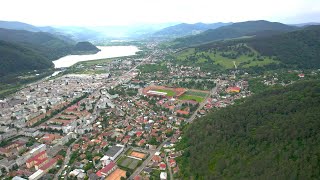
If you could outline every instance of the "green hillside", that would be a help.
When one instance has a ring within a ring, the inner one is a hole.
[[[209,69],[213,67],[213,70],[218,67],[225,69],[240,68],[251,68],[264,67],[275,68],[279,67],[300,68],[320,68],[320,26],[311,26],[304,29],[295,31],[272,35],[268,37],[262,36],[257,37],[220,41],[199,45],[191,48],[184,49],[174,54],[176,64],[177,63],[201,67]]]
[[[320,81],[306,81],[293,84],[287,87],[270,90],[246,99],[244,103],[228,107],[215,112],[197,120],[184,131],[182,142],[175,148],[184,150],[183,156],[178,159],[178,163],[181,170],[182,179],[317,179],[320,175],[320,150],[320,145],[319,141],[320,137]]]
[[[248,44],[256,50],[263,56],[276,56],[282,63],[286,65],[290,65],[299,68],[320,68],[320,25],[316,26],[311,26],[304,29],[288,33],[286,33],[269,37],[257,38],[247,40]]]
[[[78,42],[74,47],[73,49],[74,53],[77,52],[91,52],[95,53],[101,50],[98,49],[98,48],[89,42]]]
[[[222,43],[220,44],[216,44],[213,46],[207,47],[201,46],[194,48],[190,48],[183,50],[175,55],[176,59],[176,63],[194,66],[194,65],[199,66],[203,68],[214,66],[219,67],[225,69],[244,68],[248,68],[256,66],[263,66],[268,65],[272,63],[276,64],[279,62],[268,56],[262,56],[256,51],[244,43],[235,43],[231,44],[227,43]]]
[[[211,29],[197,35],[190,36],[181,38],[178,38],[170,44],[174,47],[188,47],[196,45],[224,39],[238,38],[244,36],[253,36],[262,32],[270,31],[271,32],[287,32],[292,31],[298,29],[297,27],[287,25],[275,22],[270,22],[261,20],[259,21],[251,21],[235,23],[230,25],[221,27],[216,29]]]
[[[33,32],[21,30],[0,29],[0,40],[6,41],[12,43],[19,44],[24,47],[32,49],[40,53],[45,57],[51,60],[54,60],[71,53],[72,52],[73,44],[65,41],[49,33],[41,32]]]
[[[43,56],[39,53],[35,51],[25,47],[10,43],[2,41],[0,41],[0,55],[1,53],[0,62],[0,76],[3,76],[10,73],[24,72],[25,71],[39,69],[45,69],[53,66],[52,62],[47,58]]]
[[[49,33],[41,32],[32,32],[23,30],[1,29],[0,27],[0,54],[1,52],[0,61],[0,76],[8,75],[8,74],[49,68],[53,67],[52,61],[69,54],[89,54],[96,53],[100,50],[94,46],[88,42],[80,42],[76,44],[75,42],[65,37],[63,38],[53,35]]]

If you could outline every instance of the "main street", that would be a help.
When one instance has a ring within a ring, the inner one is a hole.
[[[71,153],[72,146],[77,142],[75,141],[68,147],[65,158],[62,165],[61,166],[58,172],[55,174],[54,179],[54,180],[58,180],[58,178],[62,172],[65,168],[65,164],[66,166],[69,162]]]
[[[167,139],[159,145],[157,149],[155,150],[153,150],[149,151],[149,155],[150,154],[148,158],[142,163],[140,167],[138,167],[135,171],[129,178],[129,179],[133,179],[136,176],[140,174],[145,167],[149,164],[156,152],[160,151],[161,149],[169,139],[169,138]]]
[[[199,106],[189,119],[188,118],[187,122],[190,123],[196,118],[199,111],[204,107],[211,95],[215,94],[217,90],[220,85],[218,82],[216,85],[210,92],[206,97],[204,101],[199,104]]]

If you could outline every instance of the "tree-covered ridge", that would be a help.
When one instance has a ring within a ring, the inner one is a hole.
[[[317,179],[320,175],[320,145],[319,141],[320,137],[320,81],[306,81],[293,84],[287,87],[270,90],[246,99],[243,104],[228,107],[215,112],[195,121],[191,126],[184,130],[185,133],[181,142],[179,145],[185,150],[182,157],[178,160],[182,175],[184,179]]]
[[[265,56],[275,56],[282,62],[286,65],[291,65],[300,68],[320,68],[320,25],[316,26],[311,26],[304,29],[292,32],[282,34],[269,37],[257,38],[247,40],[248,44],[260,53]]]
[[[43,32],[33,32],[21,30],[17,30],[3,29],[0,28],[0,40],[6,41],[12,43],[18,44],[27,48],[32,49],[38,52],[50,60],[54,60],[71,53],[73,48],[73,43],[68,42],[61,39],[49,33]]]
[[[196,34],[204,31],[210,29],[215,29],[224,26],[232,24],[233,23],[225,23],[219,22],[217,23],[206,24],[204,23],[199,23],[191,24],[183,23],[172,26],[167,27],[158,31],[154,33],[153,32],[153,36],[158,37],[180,37],[188,35]]]
[[[267,68],[271,69],[288,67],[289,68],[320,68],[320,26],[311,26],[304,29],[285,33],[277,34],[272,33],[268,36],[263,35],[252,38],[231,40],[219,41],[209,43],[196,46],[192,48],[188,48],[176,53],[177,59],[197,65],[200,63],[207,65],[216,64],[228,69],[233,68],[234,61],[238,68],[251,68],[255,69]]]
[[[235,23],[230,25],[221,27],[216,29],[211,29],[197,35],[180,38],[178,38],[172,42],[174,47],[188,47],[196,45],[224,39],[238,38],[244,36],[253,36],[262,32],[270,31],[275,32],[287,32],[292,31],[298,29],[297,27],[287,25],[275,22],[270,22],[261,20],[259,21],[251,21]]]
[[[73,54],[97,53],[99,49],[95,47],[95,46],[88,42],[80,42],[76,44],[75,42],[65,37],[63,38],[44,32],[33,32],[22,30],[2,29],[0,28],[0,72],[0,76],[9,75],[7,74],[35,70],[44,69],[53,67],[53,63],[51,61],[62,57],[66,55]]]
[[[25,71],[37,69],[45,69],[53,66],[52,62],[50,61],[39,53],[31,49],[18,45],[2,41],[0,41],[0,55],[1,53],[0,62],[0,76],[3,76],[10,73],[24,72]]]
[[[79,42],[74,46],[73,51],[78,52],[84,52],[82,51],[89,52],[97,52],[101,50],[99,49],[95,46],[89,42]]]

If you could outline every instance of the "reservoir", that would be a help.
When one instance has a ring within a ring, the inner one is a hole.
[[[141,51],[135,46],[98,46],[96,47],[102,50],[95,54],[85,55],[68,55],[61,58],[57,60],[53,61],[55,68],[69,67],[77,63],[77,62],[93,60],[109,58],[120,57],[134,55],[137,53],[135,52]]]

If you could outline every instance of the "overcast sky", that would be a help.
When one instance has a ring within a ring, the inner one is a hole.
[[[320,0],[1,0],[0,13],[0,20],[16,21],[20,21],[36,25],[67,25],[88,26],[121,25],[128,25],[144,23],[153,24],[169,22],[184,22],[188,23],[203,22],[207,23],[216,22],[237,22],[241,21],[262,19],[272,21],[278,21],[286,23],[320,22]]]

